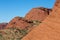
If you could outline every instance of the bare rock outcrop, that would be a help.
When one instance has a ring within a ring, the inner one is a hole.
[[[51,11],[51,9],[46,9],[48,8],[39,7],[41,8],[33,8],[24,18],[18,17],[16,17],[9,22],[6,28],[17,27],[23,29],[27,27],[31,26],[31,23],[28,22],[35,21],[40,21],[40,22],[44,20],[49,14]]]
[[[60,40],[60,0],[56,0],[56,2],[53,8],[52,12],[40,25],[36,27],[28,34],[27,33],[27,37],[26,35],[22,40]]]
[[[9,23],[0,23],[0,29],[4,29],[7,25]]]
[[[52,10],[53,9],[49,9],[41,7],[39,8],[34,8],[29,12],[26,14],[25,19],[30,20],[34,20],[43,21],[49,14]]]
[[[15,17],[15,18],[13,18],[8,24],[6,28],[17,27],[17,28],[24,29],[32,25],[32,24],[35,24],[33,23],[34,21],[40,21],[40,22],[43,21],[49,14],[51,12],[51,9],[43,8],[43,7],[40,7],[40,8],[34,8],[24,18],[21,18],[21,17]],[[33,22],[32,22],[33,21]],[[32,23],[31,23],[32,22]]]
[[[28,20],[26,20],[21,17],[16,17],[12,19],[8,24],[6,28],[10,28],[13,27],[11,28],[16,27],[22,29],[23,29],[30,26],[30,24],[26,21]]]

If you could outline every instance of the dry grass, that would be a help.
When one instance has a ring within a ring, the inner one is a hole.
[[[27,30],[22,30],[15,28],[10,28],[8,29],[0,30],[0,40],[21,40],[22,37],[27,34]]]
[[[29,31],[30,30],[26,28],[26,29],[21,30],[17,28],[10,28],[6,29],[0,30],[0,40],[21,40]],[[31,23],[32,26],[37,25],[42,22],[37,21],[33,21],[32,25]],[[31,28],[31,27],[30,26],[30,28]]]

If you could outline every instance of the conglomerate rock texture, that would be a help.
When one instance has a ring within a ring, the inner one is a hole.
[[[51,13],[40,25],[36,27],[28,34],[27,33],[27,37],[26,35],[22,40],[60,40],[60,0],[56,0],[56,2]]]

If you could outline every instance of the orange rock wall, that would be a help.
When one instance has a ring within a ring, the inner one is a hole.
[[[25,20],[20,17],[14,17],[16,18],[12,19],[6,27],[7,28],[15,27],[18,28],[23,29],[30,26],[30,24],[25,21]]]
[[[40,25],[35,28],[28,34],[27,33],[27,37],[26,35],[22,40],[60,40],[60,0],[57,0],[55,4],[52,12]]]
[[[25,17],[25,19],[30,20],[34,20],[43,21],[49,14],[51,10],[52,9],[48,9],[46,8],[41,7],[39,8],[34,8],[28,13],[27,14]]]

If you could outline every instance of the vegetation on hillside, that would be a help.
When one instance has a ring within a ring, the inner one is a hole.
[[[33,20],[35,21],[31,21],[31,25],[33,25],[25,29],[21,30],[17,28],[11,28],[0,30],[0,40],[20,40],[30,31],[29,28],[33,28],[32,27],[37,25],[42,22],[37,21]]]

